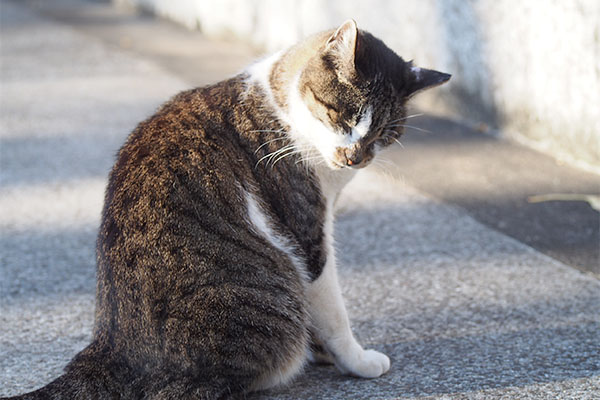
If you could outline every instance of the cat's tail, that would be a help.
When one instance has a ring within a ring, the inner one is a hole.
[[[15,400],[56,400],[79,399],[97,399],[101,400],[108,399],[118,399],[122,397],[118,392],[119,387],[113,388],[109,385],[113,384],[107,376],[107,371],[92,371],[76,368],[67,372],[45,386],[32,392],[13,397],[6,399]]]
[[[1,400],[85,400],[91,399],[102,400],[133,399],[162,400],[199,399],[204,400],[237,399],[245,398],[241,392],[232,390],[225,384],[217,379],[213,381],[203,381],[182,379],[173,381],[160,387],[155,384],[141,390],[139,385],[136,389],[128,385],[123,385],[115,381],[108,370],[89,370],[78,368],[74,368],[47,385],[35,391],[14,397],[0,399]]]
[[[129,368],[126,363],[115,361],[97,354],[86,356],[86,351],[88,347],[73,360],[66,368],[66,372],[47,385],[32,392],[9,398],[0,398],[0,400],[86,400],[90,399],[101,400],[128,400],[132,399],[161,400],[197,399],[206,400],[231,399],[244,398],[242,391],[222,377],[216,376],[209,371],[204,377],[184,376],[173,377],[168,370],[153,371],[152,376],[142,374]]]
[[[111,399],[125,399],[136,398],[132,395],[132,385],[124,383],[127,378],[133,376],[125,365],[103,358],[101,354],[90,354],[90,346],[79,353],[65,369],[65,373],[43,387],[32,392],[0,400],[55,400],[96,399],[100,400]]]

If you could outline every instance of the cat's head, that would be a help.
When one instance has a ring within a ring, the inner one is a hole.
[[[349,20],[340,26],[336,31],[321,38],[317,54],[312,56],[302,71],[297,75],[292,94],[288,100],[289,117],[304,141],[316,149],[331,169],[365,167],[378,151],[395,142],[404,130],[403,126],[406,116],[405,104],[409,98],[419,91],[442,84],[449,80],[451,75],[431,70],[414,67],[411,62],[406,62],[386,46],[383,42],[367,32],[357,29],[355,21]]]

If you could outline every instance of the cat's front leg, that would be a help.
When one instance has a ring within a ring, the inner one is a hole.
[[[390,367],[390,360],[386,355],[374,350],[366,350],[357,342],[352,333],[349,321],[338,282],[334,258],[330,256],[321,275],[309,285],[307,293],[314,332],[333,358],[336,365],[342,372],[364,378],[375,378],[387,372]]]

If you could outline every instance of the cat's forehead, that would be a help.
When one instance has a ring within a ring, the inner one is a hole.
[[[400,89],[408,71],[410,71],[410,63],[406,62],[382,41],[366,31],[360,30],[358,38],[355,61],[355,65],[357,70],[364,79],[372,84],[390,84],[394,87]]]

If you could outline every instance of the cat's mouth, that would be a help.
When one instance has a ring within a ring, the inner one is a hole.
[[[346,168],[355,169],[360,169],[365,167],[370,164],[374,156],[371,145],[365,149],[357,145],[350,147],[338,147],[334,155],[330,160],[331,164],[333,164],[336,169]]]
[[[343,163],[333,160],[330,162],[330,166],[334,169],[361,169],[369,165],[370,164],[370,160],[364,160],[359,163],[355,163],[351,160],[347,160],[346,163]]]

